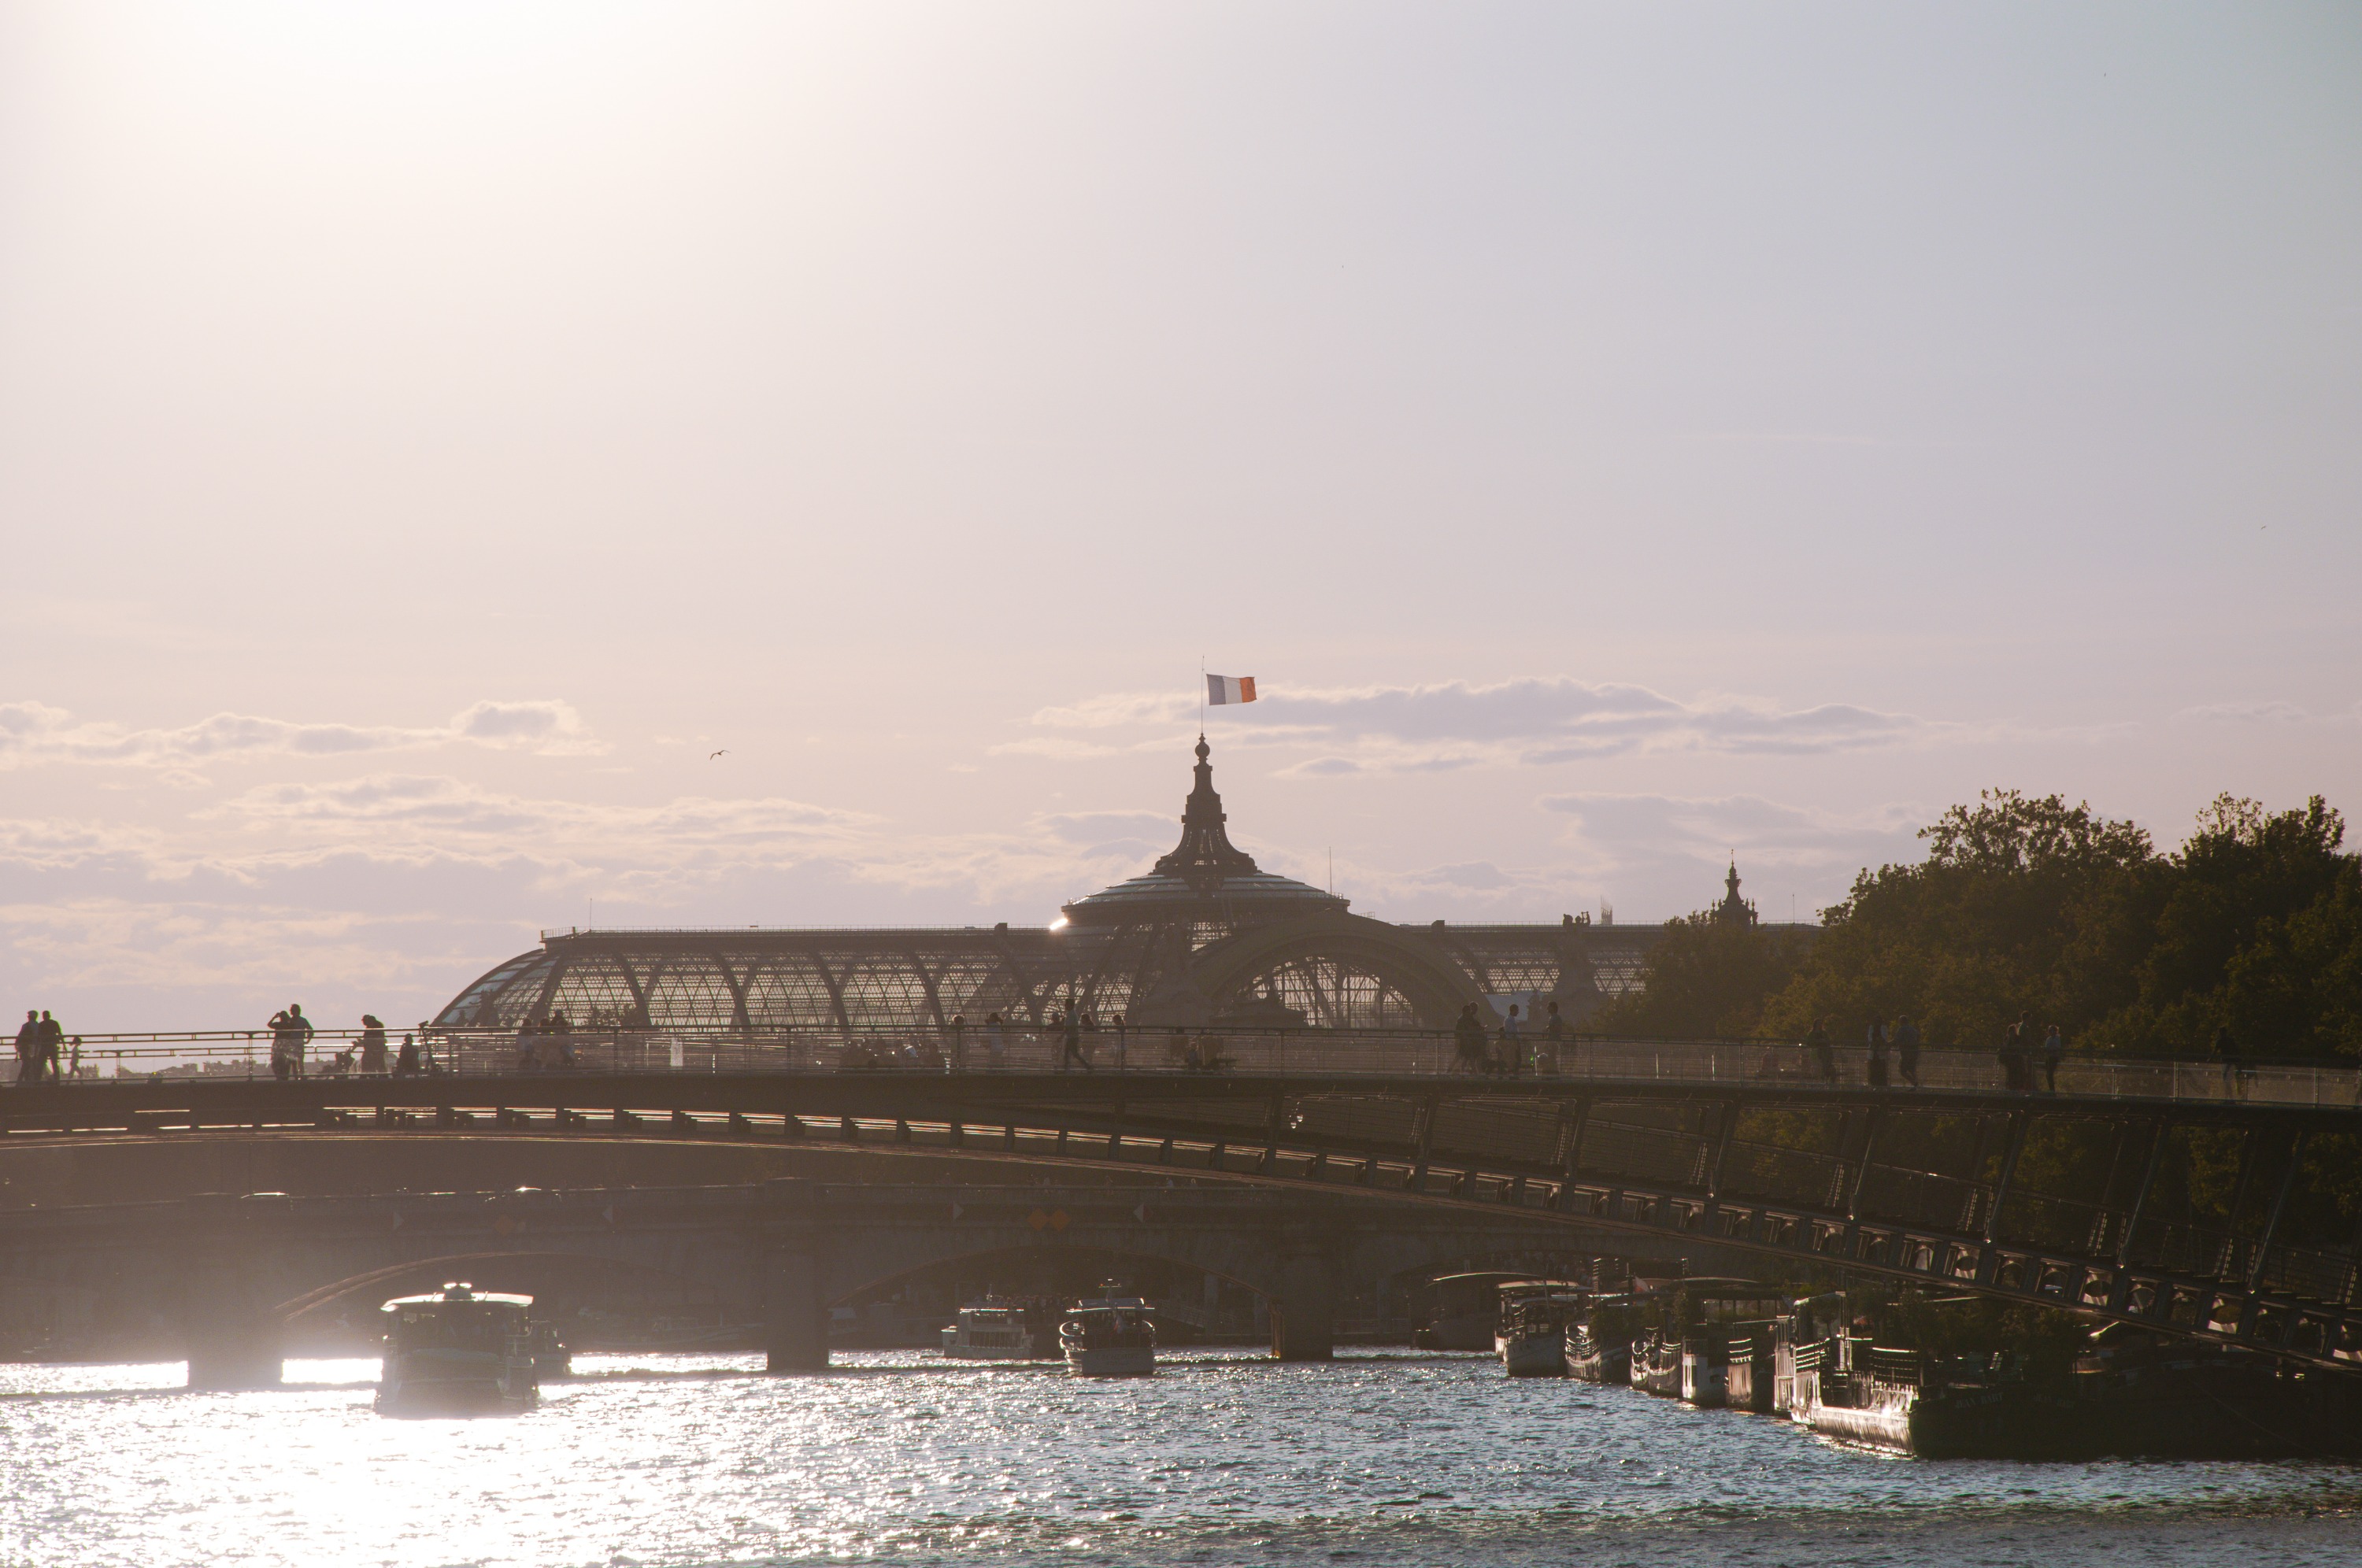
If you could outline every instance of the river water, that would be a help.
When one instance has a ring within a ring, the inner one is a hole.
[[[1690,1410],[1667,1401],[1560,1380],[1508,1382],[1490,1359],[1369,1352],[1325,1364],[1279,1364],[1244,1352],[1169,1352],[1153,1380],[1085,1383],[1054,1369],[945,1364],[916,1353],[855,1354],[825,1376],[756,1377],[754,1357],[578,1357],[579,1371],[625,1375],[551,1386],[539,1410],[510,1419],[400,1422],[371,1412],[372,1361],[289,1363],[290,1388],[256,1394],[186,1394],[178,1366],[0,1366],[0,1562],[105,1564],[668,1565],[857,1561],[1084,1564],[2351,1564],[2362,1556],[2362,1471],[2327,1465],[2119,1463],[2074,1467],[1912,1461],[1827,1444],[1771,1418]]]

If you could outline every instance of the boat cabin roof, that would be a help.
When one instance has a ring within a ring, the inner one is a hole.
[[[405,1308],[478,1303],[529,1309],[535,1298],[528,1295],[475,1291],[467,1282],[447,1283],[440,1291],[389,1299],[381,1309],[391,1312]]]

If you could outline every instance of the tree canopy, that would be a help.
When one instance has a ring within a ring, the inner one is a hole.
[[[1675,922],[1651,955],[1641,993],[1612,1003],[1598,1021],[1606,1029],[1673,1037],[1755,1034],[1796,1038],[1825,1017],[1840,1039],[1857,1037],[1871,1019],[1912,1015],[1931,1044],[1991,1045],[2020,1013],[2060,1026],[2080,1048],[2151,1055],[2201,1055],[2223,1030],[2241,1052],[2268,1057],[2362,1056],[2362,859],[2343,851],[2344,822],[2320,797],[2283,812],[2224,794],[2208,807],[2180,850],[2161,855],[2142,828],[2051,796],[1992,790],[1922,830],[1926,859],[1862,871],[1809,947],[1780,930],[1716,924],[1704,915]]]

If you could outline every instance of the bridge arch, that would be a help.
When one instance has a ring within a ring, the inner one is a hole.
[[[283,1330],[310,1316],[355,1299],[366,1300],[372,1309],[391,1297],[433,1290],[450,1282],[464,1281],[482,1289],[513,1290],[545,1297],[554,1293],[547,1275],[606,1273],[645,1276],[712,1293],[718,1304],[723,1298],[712,1283],[649,1263],[578,1248],[514,1248],[449,1253],[394,1262],[323,1284],[264,1310],[266,1321]]]

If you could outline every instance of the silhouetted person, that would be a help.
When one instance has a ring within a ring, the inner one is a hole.
[[[2048,1028],[2041,1045],[2042,1062],[2046,1077],[2047,1090],[2054,1095],[2057,1091],[2058,1072],[2065,1055],[2066,1049],[2060,1026],[2053,1022]]]
[[[406,1033],[396,1055],[393,1071],[395,1077],[417,1076],[423,1070],[419,1048],[414,1035]]]
[[[2007,1027],[1997,1055],[2003,1070],[2005,1089],[2017,1092],[2029,1092],[2032,1088],[2028,1043],[2024,1036],[2031,1013],[2022,1013],[2020,1019]]]
[[[1557,1000],[1547,1003],[1548,1010],[1542,1035],[1542,1043],[1538,1052],[1536,1065],[1538,1073],[1555,1075],[1562,1070],[1562,1054],[1567,1040],[1567,1031]]]
[[[946,1025],[945,1032],[947,1038],[947,1071],[961,1072],[966,1068],[965,1049],[965,1035],[966,1026],[964,1015],[955,1014]]]
[[[1902,1077],[1912,1088],[1919,1087],[1918,1068],[1921,1036],[1919,1030],[1907,1015],[1898,1015],[1893,1032],[1892,1040],[1896,1051],[1898,1069]]]
[[[1882,1020],[1874,1017],[1868,1025],[1867,1038],[1866,1081],[1869,1087],[1882,1088],[1888,1086],[1888,1041],[1886,1028]]]
[[[1838,1082],[1838,1073],[1832,1039],[1827,1026],[1827,1019],[1816,1020],[1804,1043],[1814,1062],[1816,1071],[1823,1081],[1833,1083]]]
[[[1004,1019],[996,1011],[988,1013],[985,1025],[987,1065],[988,1070],[998,1071],[1005,1069],[1007,1058],[1006,1035]]]
[[[1453,1025],[1455,1065],[1457,1070],[1474,1073],[1483,1071],[1485,1065],[1486,1050],[1484,1030],[1477,1017],[1476,1003],[1465,1003]]]
[[[362,1017],[362,1031],[358,1041],[359,1070],[364,1074],[381,1075],[388,1070],[387,1037],[383,1023],[373,1015],[365,1013]]]
[[[35,1074],[37,1079],[45,1068],[53,1083],[61,1081],[61,1059],[63,1052],[64,1033],[61,1025],[48,1010],[42,1010],[39,1022],[39,1059],[36,1062]]]
[[[1060,1071],[1065,1071],[1070,1063],[1078,1065],[1086,1071],[1091,1070],[1092,1065],[1083,1051],[1081,1041],[1081,1021],[1079,1010],[1070,1006],[1065,1015],[1062,1026],[1062,1049],[1058,1066]]]
[[[1115,1014],[1111,1025],[1114,1039],[1111,1049],[1112,1064],[1115,1069],[1120,1071],[1128,1069],[1128,1025],[1123,1014]]]
[[[1512,1003],[1498,1032],[1500,1070],[1504,1076],[1514,1077],[1521,1075],[1523,1067],[1522,1025],[1519,1008]]]
[[[37,1072],[40,1053],[40,1035],[39,1015],[37,1010],[28,1010],[25,1021],[16,1034],[16,1049],[19,1068],[16,1081],[20,1084],[27,1082]]]

